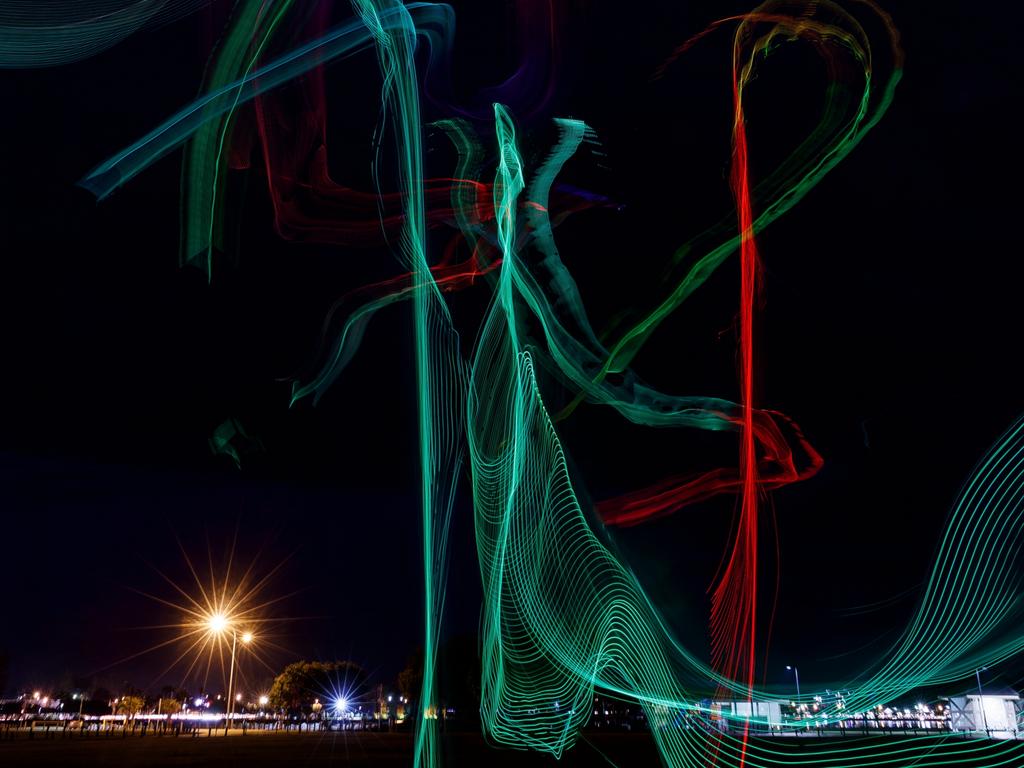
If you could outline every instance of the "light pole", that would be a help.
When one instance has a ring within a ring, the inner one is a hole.
[[[228,617],[220,613],[216,613],[207,618],[207,625],[210,632],[215,635],[222,635],[225,631],[230,631],[232,640],[227,697],[227,705],[225,729],[225,735],[227,735],[230,725],[234,702],[233,689],[233,681],[235,665],[237,644],[239,640],[246,645],[252,642],[253,636],[251,632],[247,631],[239,635]]]
[[[799,713],[800,700],[801,696],[799,678],[798,670],[796,666],[787,665],[785,670],[794,672],[796,686],[797,696],[797,710]]]
[[[232,650],[230,666],[228,692],[228,699],[225,734],[229,728],[234,706],[234,702],[233,679],[235,663],[235,652],[238,639],[245,645],[251,644],[253,637],[252,633],[247,631],[240,635],[232,628]]]
[[[986,735],[988,735],[987,714],[984,708],[984,703],[982,687],[980,677],[980,671],[987,671],[987,666],[983,666],[980,668],[975,670],[979,696],[978,701],[978,705],[981,711]]]

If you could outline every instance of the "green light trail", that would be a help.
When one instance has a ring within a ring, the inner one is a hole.
[[[583,402],[610,408],[635,425],[726,431],[742,430],[741,405],[724,398],[662,392],[644,383],[631,366],[656,329],[741,247],[734,212],[667,255],[665,286],[657,301],[634,312],[608,346],[591,326],[581,292],[559,252],[548,208],[552,187],[563,166],[594,133],[581,120],[557,119],[558,139],[536,169],[528,166],[510,109],[494,103],[494,150],[484,149],[468,120],[439,121],[458,151],[457,179],[474,181],[493,157],[493,224],[473,223],[477,187],[453,183],[451,194],[456,224],[474,254],[479,244],[495,245],[502,261],[482,282],[493,292],[471,356],[465,356],[428,247],[418,40],[440,48],[451,31],[451,9],[396,0],[351,0],[358,18],[264,65],[263,55],[292,0],[240,7],[211,72],[206,95],[90,174],[82,183],[102,197],[185,141],[183,255],[210,266],[224,202],[225,147],[238,105],[324,62],[374,47],[378,56],[384,112],[398,162],[395,176],[403,203],[403,227],[394,255],[411,276],[409,284],[351,308],[326,365],[312,380],[294,385],[293,398],[320,397],[354,356],[371,315],[389,304],[409,299],[414,320],[424,589],[424,671],[414,764],[430,768],[441,764],[437,670],[448,570],[448,541],[459,478],[469,468],[480,579],[483,584],[481,713],[486,735],[496,745],[561,755],[575,744],[590,716],[595,692],[641,704],[667,766],[1010,766],[1024,763],[1024,743],[969,740],[942,734],[886,740],[850,737],[841,740],[746,739],[712,727],[709,695],[759,702],[779,701],[777,696],[721,673],[678,642],[628,566],[602,540],[580,502],[580,478],[571,474],[556,424]],[[819,716],[835,720],[891,701],[924,686],[951,683],[1024,651],[1021,539],[1024,522],[1024,421],[1018,421],[995,443],[969,477],[951,512],[921,603],[901,636],[870,667],[843,681],[844,709],[828,703]],[[778,46],[810,42],[832,74],[819,122],[790,155],[752,188],[754,237],[792,208],[859,145],[887,112],[902,74],[902,50],[889,18],[870,2],[773,2],[719,24],[735,26],[732,55],[739,95]],[[544,399],[545,375],[574,394],[570,404],[552,416]],[[724,715],[736,726],[769,727],[765,718]]]

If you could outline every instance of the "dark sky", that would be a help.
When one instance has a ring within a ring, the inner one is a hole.
[[[85,172],[195,97],[205,62],[208,19],[198,16],[140,36],[88,61],[55,69],[0,74],[5,117],[0,126],[3,374],[0,382],[0,499],[5,596],[0,645],[10,656],[9,690],[95,673],[110,684],[153,685],[170,659],[164,651],[110,666],[161,637],[136,627],[167,621],[167,610],[132,588],[170,597],[154,566],[182,581],[186,575],[177,539],[197,561],[220,560],[237,533],[237,557],[269,569],[288,556],[267,593],[293,593],[278,613],[303,618],[283,629],[276,665],[299,657],[352,658],[384,677],[394,676],[420,640],[420,579],[415,414],[410,313],[400,305],[375,318],[357,359],[319,405],[288,408],[289,376],[309,370],[324,314],[336,297],[389,267],[387,254],[278,242],[257,170],[237,199],[238,234],[233,260],[219,261],[210,286],[200,272],[178,267],[180,154],[167,157],[100,205],[74,184]],[[1017,371],[1021,273],[1013,181],[1021,171],[1008,112],[1020,85],[1012,20],[972,8],[886,3],[903,36],[907,70],[890,112],[854,153],[761,239],[768,283],[761,346],[762,403],[795,419],[826,460],[816,479],[774,493],[780,548],[780,602],[767,679],[783,681],[782,665],[796,662],[807,680],[852,676],[903,625],[926,573],[946,511],[974,462],[1022,409]],[[583,162],[567,167],[566,181],[608,196],[625,207],[580,213],[556,234],[596,313],[634,300],[621,289],[703,224],[699,216],[727,199],[727,38],[696,55],[690,74],[652,85],[649,75],[673,46],[728,9],[657,9],[623,18],[596,3],[570,2],[562,85],[548,116],[578,116],[594,127],[607,155],[603,172]],[[699,648],[690,611],[706,617],[705,593],[725,541],[732,501],[723,499],[611,536],[671,620]],[[735,396],[733,316],[738,292],[735,265],[724,268],[653,341],[642,374],[676,391]],[[699,436],[646,432],[623,426],[611,415],[587,406],[561,427],[569,454],[595,499],[680,471],[705,448]],[[766,72],[751,107],[752,154],[785,151],[820,103],[811,61],[794,54]],[[513,65],[506,3],[457,4],[456,93],[475,93]],[[373,58],[332,66],[339,94],[331,109],[339,164],[367,165],[377,105],[340,88],[344,75],[373,85]],[[456,525],[449,608],[453,634],[476,629],[479,589],[465,494]],[[214,427],[235,418],[263,445],[236,465],[207,446]],[[851,608],[892,598],[889,608],[851,615]],[[537,121],[535,151],[551,137]]]

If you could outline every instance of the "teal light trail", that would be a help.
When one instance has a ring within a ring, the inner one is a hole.
[[[816,187],[878,124],[891,104],[902,73],[902,53],[892,21],[871,2],[767,2],[748,14],[721,21],[679,48],[680,55],[708,34],[732,28],[736,116],[733,139],[743,170],[736,210],[666,255],[666,277],[657,301],[629,312],[613,335],[592,329],[581,290],[559,252],[549,207],[556,177],[593,132],[582,120],[556,119],[557,140],[534,169],[510,108],[496,103],[485,140],[477,141],[478,127],[460,117],[439,121],[458,151],[452,218],[474,256],[492,246],[496,255],[480,273],[490,301],[471,354],[464,354],[428,242],[418,43],[428,44],[425,78],[451,43],[454,16],[446,6],[385,0],[351,0],[357,17],[314,41],[264,63],[266,47],[287,17],[291,0],[241,7],[211,70],[207,94],[89,174],[82,183],[101,198],[186,141],[183,255],[209,266],[224,205],[225,146],[231,139],[233,115],[250,99],[322,64],[372,47],[378,57],[385,130],[377,151],[395,152],[394,180],[403,201],[401,237],[392,250],[411,279],[350,309],[328,361],[313,379],[295,384],[292,397],[321,396],[355,354],[370,316],[390,303],[411,301],[415,342],[424,595],[424,670],[414,764],[430,768],[441,764],[437,669],[447,584],[449,535],[459,479],[469,470],[477,553],[484,596],[481,625],[481,714],[486,735],[494,745],[563,755],[580,738],[595,692],[639,703],[645,711],[665,766],[968,766],[983,768],[1024,764],[1024,743],[964,740],[940,734],[899,739],[769,740],[746,738],[745,727],[768,727],[763,718],[732,718],[741,736],[712,727],[706,701],[712,695],[762,703],[778,699],[743,675],[727,674],[678,642],[626,563],[607,546],[581,504],[582,478],[570,471],[557,425],[583,403],[606,408],[636,425],[743,433],[749,455],[754,452],[752,424],[778,429],[772,412],[755,410],[748,399],[663,392],[643,382],[633,365],[653,332],[726,262]],[[952,683],[1024,650],[1021,538],[1024,522],[1024,421],[1018,421],[995,443],[967,480],[947,523],[922,602],[905,631],[869,668],[846,675],[845,711],[862,712],[925,686]],[[792,154],[758,180],[748,180],[743,92],[779,45],[810,44],[830,77],[819,122]],[[480,174],[493,172],[493,220],[471,214],[480,206]],[[569,402],[552,414],[544,398],[550,384],[570,391]],[[838,705],[825,704],[820,717],[842,718]],[[761,492],[749,471],[746,491]]]

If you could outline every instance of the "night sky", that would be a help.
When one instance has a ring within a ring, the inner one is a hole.
[[[212,283],[198,270],[178,267],[180,152],[167,157],[100,204],[74,182],[194,97],[201,82],[214,12],[152,30],[80,64],[0,75],[3,374],[0,378],[0,549],[5,580],[0,649],[9,655],[8,693],[90,675],[112,689],[126,682],[144,689],[181,681],[166,650],[117,663],[167,636],[141,627],[174,621],[171,610],[133,590],[174,599],[157,569],[185,586],[188,575],[178,542],[198,564],[220,563],[234,540],[238,560],[265,572],[282,562],[266,594],[291,595],[272,611],[296,619],[275,631],[274,666],[301,658],[352,658],[385,681],[393,678],[420,642],[421,567],[411,312],[401,304],[375,317],[358,356],[320,403],[289,406],[290,377],[312,370],[324,315],[341,293],[396,270],[388,253],[283,242],[274,233],[260,168],[232,179],[234,250],[215,265]],[[975,461],[1024,408],[1018,377],[1021,267],[1014,182],[1021,169],[1010,111],[1020,87],[1014,20],[974,6],[887,2],[907,52],[906,72],[890,111],[848,159],[761,238],[767,290],[759,347],[761,404],[793,417],[826,461],[816,478],[773,493],[780,552],[778,609],[765,677],[769,684],[785,683],[784,664],[799,664],[806,688],[853,676],[890,643],[914,607],[948,509]],[[549,112],[523,128],[537,158],[550,140],[549,117],[570,115],[589,122],[601,143],[603,169],[581,156],[567,166],[564,181],[606,196],[619,205],[577,213],[555,232],[558,244],[596,317],[645,298],[665,254],[728,211],[728,37],[711,43],[671,77],[652,82],[651,74],[673,47],[736,4],[685,10],[667,2],[623,18],[601,3],[569,2],[560,86]],[[707,591],[725,543],[733,500],[725,498],[679,511],[672,517],[608,534],[686,642],[701,650],[706,644]],[[721,270],[658,334],[636,363],[645,379],[672,391],[736,397],[734,320],[739,276],[734,262]],[[733,446],[688,432],[640,431],[601,409],[586,405],[558,429],[592,500],[639,487]],[[749,125],[755,174],[792,148],[820,104],[820,80],[808,57],[785,53],[752,90]],[[370,138],[378,115],[375,58],[366,55],[329,67],[333,162],[361,182],[369,180]],[[456,3],[455,93],[472,94],[501,78],[513,60],[508,3]],[[451,635],[475,632],[481,601],[466,483],[455,525],[447,619]],[[235,418],[253,438],[240,467],[208,446],[215,427]],[[470,317],[487,298],[482,292],[456,299]],[[994,671],[1011,684],[1015,669]],[[439,159],[434,174],[452,173]]]

